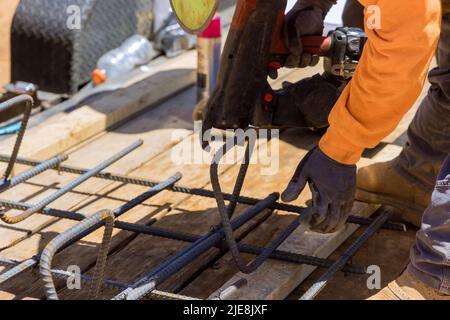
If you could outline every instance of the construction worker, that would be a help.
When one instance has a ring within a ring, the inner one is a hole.
[[[294,201],[308,182],[313,195],[313,203],[311,209],[311,228],[323,232],[333,232],[344,224],[353,202],[357,180],[357,199],[370,202],[394,205],[398,207],[417,209],[404,211],[404,219],[419,226],[423,210],[429,205],[424,214],[422,228],[417,234],[416,244],[411,251],[411,263],[400,277],[372,298],[377,299],[450,299],[450,202],[450,141],[450,0],[442,0],[442,4],[436,0],[359,0],[364,7],[376,5],[381,16],[381,26],[375,29],[367,27],[368,15],[365,22],[368,41],[356,73],[330,114],[330,127],[316,148],[303,159],[282,196],[284,201]],[[408,131],[409,140],[400,156],[392,161],[373,165],[360,170],[356,179],[356,164],[364,149],[374,147],[395,128],[405,113],[413,104],[421,92],[429,66],[438,43],[442,16],[442,34],[438,52],[438,67],[430,73],[431,89],[418,111]],[[303,53],[297,38],[311,34],[319,34],[323,25],[323,18],[335,1],[331,0],[299,0],[287,18],[287,41],[293,55],[289,60],[292,67],[312,65],[318,62],[312,57]],[[351,8],[354,4],[347,4],[347,8]],[[431,192],[435,186],[431,203]]]

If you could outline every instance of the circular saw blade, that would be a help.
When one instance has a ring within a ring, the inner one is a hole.
[[[174,12],[180,24],[185,31],[191,34],[197,34],[201,32],[208,26],[216,11],[219,1],[220,0],[170,0],[171,5]]]

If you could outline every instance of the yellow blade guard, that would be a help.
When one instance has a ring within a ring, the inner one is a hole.
[[[201,32],[208,26],[216,11],[219,1],[220,0],[170,0],[172,8],[180,24],[185,31],[191,34],[197,34]]]

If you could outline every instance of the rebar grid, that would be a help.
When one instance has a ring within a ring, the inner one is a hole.
[[[135,177],[131,177],[105,172],[100,172],[92,177],[128,184],[132,184],[141,186],[152,187],[161,183]],[[176,184],[167,190],[177,193],[182,193],[190,195],[215,199],[214,191],[200,188],[192,188]],[[297,214],[303,214],[307,208],[289,204],[276,202],[267,209],[270,209]],[[89,170],[87,169],[63,165],[61,164],[54,168],[50,168],[50,170],[56,170],[60,172],[76,174],[86,174]],[[361,217],[362,216],[350,216],[346,222],[363,226],[368,226],[373,223],[373,219]],[[387,221],[382,227],[383,229],[397,231],[406,231],[406,226],[402,223]],[[237,197],[237,203],[245,205],[254,205],[263,199],[241,196]],[[36,166],[41,164],[44,162],[18,157],[16,163],[29,166]],[[4,155],[0,155],[0,162],[8,162],[11,157]],[[222,193],[224,200],[231,201],[233,196],[227,193]]]
[[[84,169],[61,165],[68,158],[64,154],[42,162],[16,157],[23,135],[18,139],[12,157],[0,156],[0,161],[9,163],[5,177],[8,178],[15,163],[18,163],[34,167],[11,179],[6,179],[0,186],[0,192],[18,185],[50,169],[82,175],[36,205],[4,200],[0,200],[0,205],[12,209],[18,209],[25,212],[16,217],[0,216],[5,222],[14,223],[22,221],[37,212],[56,217],[74,220],[83,222],[52,240],[59,245],[51,246],[38,255],[22,262],[17,262],[6,259],[0,259],[0,264],[16,265],[0,275],[0,285],[41,262],[41,269],[44,274],[49,298],[58,298],[51,279],[52,275],[63,277],[68,275],[64,271],[51,269],[51,257],[104,225],[102,221],[95,221],[97,214],[89,218],[84,214],[49,208],[47,206],[80,184],[94,177],[120,182],[151,187],[151,189],[110,213],[113,220],[164,190],[204,197],[215,198],[222,212],[231,217],[237,203],[252,205],[242,216],[228,222],[231,231],[226,228],[227,224],[214,227],[211,232],[201,237],[192,235],[172,232],[148,226],[116,221],[107,228],[104,239],[107,243],[113,228],[178,240],[192,242],[191,246],[176,255],[135,283],[130,285],[102,279],[108,250],[107,244],[101,249],[93,277],[83,276],[83,281],[91,281],[90,298],[97,298],[102,285],[122,290],[114,299],[140,299],[148,295],[169,299],[189,300],[194,298],[159,291],[155,288],[190,263],[201,254],[214,247],[230,250],[230,236],[232,232],[266,209],[285,211],[299,214],[288,227],[286,231],[267,248],[263,248],[234,242],[234,256],[240,252],[248,253],[258,256],[248,268],[243,263],[238,264],[241,270],[252,272],[269,258],[301,264],[307,264],[331,269],[326,273],[330,276],[338,271],[365,273],[365,268],[347,264],[349,259],[341,259],[335,262],[328,260],[285,252],[276,249],[300,224],[306,215],[305,208],[277,202],[278,194],[274,193],[263,199],[244,197],[239,195],[247,167],[242,168],[233,194],[222,193],[217,179],[212,178],[216,183],[213,191],[176,185],[181,178],[180,173],[161,183],[102,172],[106,168],[139,147],[143,142],[139,140],[93,169]],[[374,227],[405,231],[405,225],[386,221],[388,217],[374,220],[353,216],[347,222],[362,225],[369,225],[368,232]],[[232,290],[225,291],[220,298],[224,299],[240,287],[233,286]],[[224,207],[224,201],[230,201],[229,207]],[[218,168],[213,165],[211,171]]]

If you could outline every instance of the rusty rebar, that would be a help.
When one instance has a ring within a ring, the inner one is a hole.
[[[123,175],[114,174],[106,172],[101,172],[93,176],[94,177],[112,181],[143,186],[152,187],[161,183],[135,177],[130,177]],[[183,193],[200,197],[215,198],[214,191],[200,188],[192,188],[180,185],[174,185],[169,190],[174,192]],[[303,214],[307,208],[289,204],[276,202],[268,208],[270,209],[299,214]],[[63,165],[61,165],[53,169],[62,172],[76,174],[83,174],[89,171],[86,169]],[[356,216],[350,216],[346,222],[359,225],[368,226],[373,223],[373,219]],[[383,229],[399,231],[406,231],[406,226],[402,223],[388,221],[383,225]],[[263,199],[261,199],[243,196],[239,196],[237,200],[238,203],[246,205],[254,205]],[[17,163],[22,165],[35,166],[43,162],[24,158],[17,158]],[[223,193],[223,196],[226,201],[231,201],[233,197],[232,194]],[[8,162],[11,157],[4,155],[0,155],[0,161],[4,162]]]
[[[23,115],[20,128],[14,145],[8,165],[3,175],[3,181],[7,181],[9,178],[12,172],[22,143],[28,123],[30,117],[34,102],[33,98],[28,95],[24,94],[15,97],[4,102],[0,104],[0,113],[12,108],[20,104],[25,104]]]
[[[61,234],[56,237],[47,244],[40,257],[40,272],[46,288],[46,297],[50,300],[58,300],[58,295],[54,284],[51,265],[54,255],[69,242],[78,237],[90,228],[100,222],[105,224],[105,233],[107,233],[106,237],[102,238],[108,243],[102,243],[101,247],[104,248],[99,251],[99,256],[97,261],[101,265],[96,266],[95,283],[92,292],[93,295],[98,294],[103,283],[103,279],[99,276],[104,274],[105,263],[107,254],[107,248],[109,248],[109,243],[111,239],[112,227],[114,220],[114,216],[111,211],[105,210],[97,213]]]
[[[10,216],[4,213],[0,215],[0,219],[4,222],[8,224],[16,224],[23,221],[40,210],[61,197],[100,172],[111,165],[124,157],[134,150],[141,146],[143,143],[142,139],[137,141],[113,156],[90,170],[81,176],[71,182],[43,200],[38,203],[24,212],[16,216]]]

